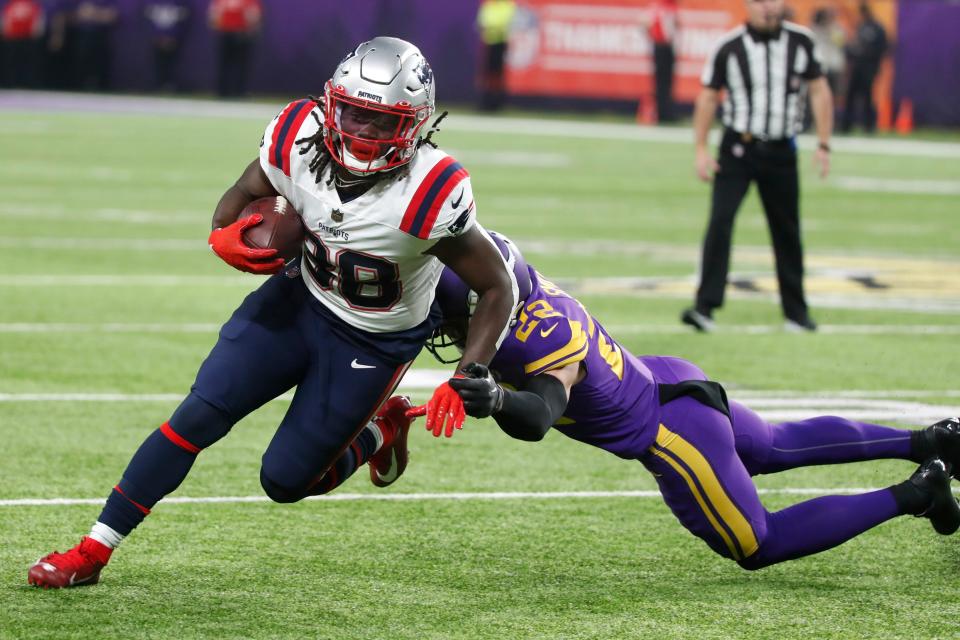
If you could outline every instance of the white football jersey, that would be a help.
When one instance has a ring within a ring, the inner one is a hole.
[[[309,113],[313,112],[322,120],[321,109],[308,99],[291,102],[267,127],[260,150],[260,164],[275,189],[299,212],[308,231],[301,263],[302,276],[312,294],[338,317],[353,327],[377,333],[407,330],[426,320],[443,265],[437,258],[424,253],[441,238],[458,236],[475,225],[476,215],[469,174],[454,158],[428,145],[421,147],[406,169],[401,169],[405,177],[385,176],[364,194],[344,204],[335,188],[326,184],[335,164],[332,160],[318,182],[308,166],[316,150],[301,155],[295,140],[314,136],[319,125]]]

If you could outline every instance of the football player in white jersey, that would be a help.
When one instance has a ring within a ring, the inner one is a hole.
[[[259,155],[225,193],[215,209],[209,243],[215,253],[236,269],[273,276],[247,297],[222,328],[217,343],[201,367],[191,391],[167,422],[148,436],[133,457],[88,536],[68,552],[47,554],[29,569],[28,582],[49,589],[96,583],[114,548],[138,525],[158,501],[181,485],[200,451],[222,438],[245,415],[296,386],[293,401],[262,458],[261,483],[270,499],[291,502],[332,490],[368,461],[372,483],[384,487],[394,482],[407,466],[408,400],[402,397],[388,399],[433,329],[436,316],[431,314],[436,284],[445,264],[480,295],[461,361],[488,364],[505,336],[518,295],[516,278],[487,233],[478,225],[469,175],[457,161],[437,148],[425,126],[436,108],[434,78],[426,59],[414,45],[399,39],[382,37],[363,43],[340,63],[320,98],[289,103],[266,128]],[[308,233],[301,258],[285,265],[273,249],[252,249],[242,242],[243,230],[262,221],[259,215],[236,220],[246,204],[269,195],[285,197],[301,215]],[[461,427],[465,414],[460,396],[445,382],[432,394],[426,427],[437,436]]]

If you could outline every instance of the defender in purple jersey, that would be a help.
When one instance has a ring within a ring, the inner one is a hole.
[[[583,305],[527,266],[515,245],[504,237],[492,234],[517,276],[522,300],[508,335],[488,367],[476,364],[465,367],[466,378],[449,382],[462,396],[467,413],[476,418],[492,416],[505,433],[521,440],[540,440],[551,427],[570,437],[642,463],[656,478],[665,501],[683,525],[719,554],[737,561],[744,569],[756,569],[832,548],[895,516],[910,514],[929,518],[938,534],[953,534],[960,526],[960,506],[950,491],[950,475],[960,473],[960,421],[950,418],[917,432],[826,416],[771,425],[742,404],[728,400],[723,387],[709,380],[697,366],[679,358],[655,356],[636,357],[619,345]],[[881,490],[861,494],[819,497],[773,513],[763,507],[751,476],[799,467],[895,457],[921,464],[908,480]],[[471,314],[471,299],[475,297],[456,275],[445,269],[436,293],[444,318],[427,347],[441,360],[437,346],[461,345]],[[407,415],[419,415],[423,410],[413,409]]]

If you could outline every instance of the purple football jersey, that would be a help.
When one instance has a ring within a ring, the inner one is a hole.
[[[531,267],[532,291],[518,315],[516,322],[491,363],[491,367],[503,385],[522,390],[529,379],[538,374],[580,361],[586,368],[586,377],[572,388],[569,403],[563,416],[553,427],[569,437],[604,449],[624,458],[636,458],[643,454],[655,437],[659,416],[659,404],[656,383],[651,372],[643,362],[618,345],[581,303],[545,279]]]

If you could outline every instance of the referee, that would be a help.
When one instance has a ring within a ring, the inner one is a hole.
[[[816,326],[808,311],[803,289],[803,260],[799,219],[799,188],[795,136],[801,127],[808,88],[819,143],[814,156],[821,178],[827,177],[833,114],[832,95],[816,57],[811,33],[805,28],[783,20],[784,0],[745,0],[748,22],[725,36],[708,61],[702,77],[703,87],[695,103],[694,122],[697,174],[704,182],[713,178],[710,218],[704,241],[700,283],[693,308],[684,311],[681,320],[699,331],[709,332],[714,328],[713,311],[723,305],[729,265],[734,218],[752,182],[756,182],[773,243],[785,328],[791,331],[816,331]],[[707,149],[707,135],[721,98],[724,90],[722,120],[725,128],[716,162]]]

